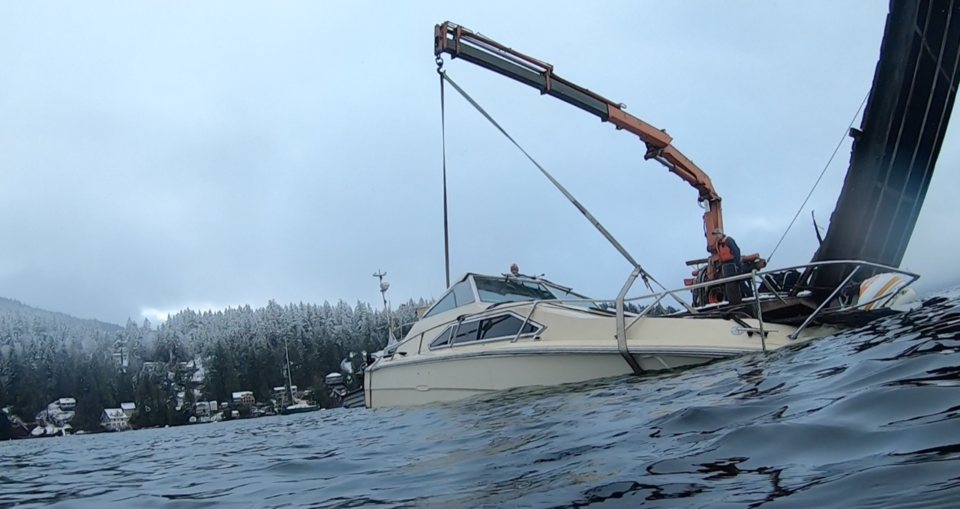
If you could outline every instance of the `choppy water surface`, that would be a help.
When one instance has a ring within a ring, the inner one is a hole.
[[[957,507],[960,487],[960,294],[955,290],[927,300],[923,307],[901,318],[884,320],[867,328],[786,351],[727,361],[673,375],[642,379],[628,377],[558,390],[513,391],[493,398],[410,410],[340,410],[157,430],[0,443],[0,507],[54,505],[60,507],[417,507],[844,507]]]

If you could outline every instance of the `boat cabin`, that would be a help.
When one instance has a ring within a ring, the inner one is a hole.
[[[527,303],[537,301],[563,301],[564,305],[575,306],[584,310],[608,316],[612,311],[598,307],[596,302],[587,297],[546,279],[505,274],[499,276],[471,273],[467,273],[459,279],[431,306],[426,310],[406,335],[405,340],[419,335],[428,330],[437,328],[448,322],[456,323],[458,317],[478,312],[496,306],[506,306],[511,303]],[[511,337],[521,328],[525,329],[523,335],[534,333],[530,324],[522,325],[524,317],[513,320],[505,316],[495,329],[505,331],[509,328]],[[391,355],[398,345],[394,345],[385,354]],[[458,342],[463,341],[458,331]],[[460,331],[465,332],[469,330],[461,327]],[[517,318],[516,312],[509,315]],[[443,345],[435,344],[433,348]]]
[[[512,302],[527,302],[539,300],[591,300],[590,298],[573,292],[570,288],[564,287],[544,279],[508,275],[494,276],[468,273],[455,284],[433,305],[428,308],[421,318],[426,319],[443,314],[451,310],[477,304],[484,308],[494,305]],[[568,302],[572,305],[577,305],[587,308],[597,308],[590,302]]]

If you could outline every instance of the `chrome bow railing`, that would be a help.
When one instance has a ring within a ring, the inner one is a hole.
[[[754,271],[729,277],[629,298],[625,297],[639,274],[633,270],[615,299],[559,299],[527,300],[501,303],[483,310],[462,315],[457,320],[461,323],[501,313],[506,310],[529,306],[529,310],[523,311],[524,323],[511,341],[518,341],[525,326],[532,318],[537,308],[543,306],[577,307],[584,310],[583,304],[591,306],[597,311],[608,311],[604,306],[613,307],[616,318],[616,331],[615,335],[620,353],[636,372],[641,370],[627,348],[626,334],[629,329],[656,309],[661,309],[661,302],[668,297],[679,300],[682,293],[702,288],[721,286],[727,283],[749,282],[753,296],[742,299],[742,303],[754,305],[758,328],[753,330],[759,333],[762,349],[766,351],[766,340],[765,324],[762,313],[762,303],[777,299],[787,304],[787,298],[793,298],[788,289],[781,288],[774,281],[777,276],[786,274],[792,271],[829,266],[852,266],[852,270],[840,285],[833,289],[826,299],[822,301],[789,338],[794,339],[821,314],[828,310],[841,309],[861,309],[879,302],[881,307],[885,306],[899,293],[917,281],[920,276],[897,268],[860,260],[831,260],[761,271]],[[881,273],[894,273],[905,277],[905,283],[868,301],[849,305],[836,298],[851,284],[855,275],[865,268],[877,270]],[[687,306],[677,314],[685,316],[706,312],[725,303],[720,303],[698,307]],[[640,303],[644,301],[653,301],[637,313],[626,311],[627,303]],[[451,322],[445,321],[424,330],[418,331],[418,335],[448,326]],[[764,291],[759,291],[758,281],[765,284]],[[829,307],[836,299],[838,305]],[[628,317],[632,318],[630,322],[625,321]]]

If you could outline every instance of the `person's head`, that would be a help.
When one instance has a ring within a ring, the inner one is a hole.
[[[519,269],[517,264],[515,263],[511,265],[510,270],[511,274],[515,276],[519,274]]]
[[[713,231],[713,238],[716,242],[717,241],[723,240],[724,236],[723,231],[719,228],[718,228]]]

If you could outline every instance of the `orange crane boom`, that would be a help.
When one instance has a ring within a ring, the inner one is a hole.
[[[614,124],[618,130],[625,130],[638,136],[646,145],[645,160],[654,159],[695,188],[699,192],[698,201],[707,209],[703,215],[704,234],[710,258],[692,261],[687,264],[707,263],[707,278],[712,279],[719,277],[712,262],[716,261],[716,246],[711,233],[718,228],[723,228],[721,200],[708,176],[688,158],[672,145],[672,137],[665,132],[624,111],[625,106],[621,103],[615,103],[589,90],[574,84],[554,74],[552,65],[523,54],[476,33],[448,21],[435,27],[435,54],[440,65],[441,53],[446,53],[455,59],[460,58],[540,90],[542,94],[550,95],[599,117],[602,121]],[[755,255],[749,255],[749,259],[763,262]]]

